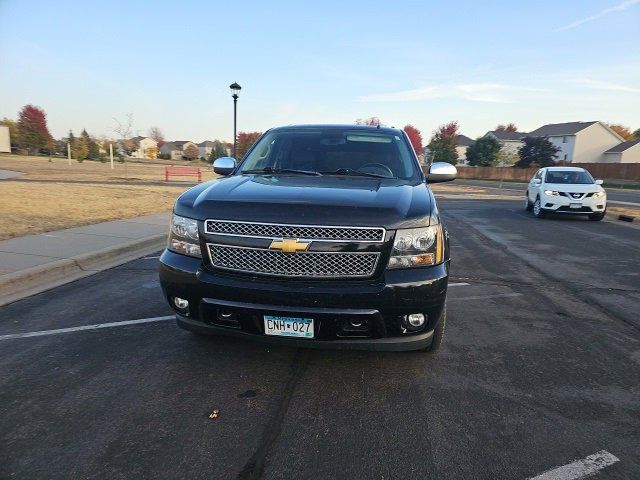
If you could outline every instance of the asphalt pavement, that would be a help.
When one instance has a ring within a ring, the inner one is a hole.
[[[0,478],[316,478],[349,478],[526,479],[605,450],[614,459],[598,473],[600,479],[640,479],[640,228],[614,221],[591,222],[580,217],[533,219],[516,200],[471,200],[462,195],[439,202],[452,241],[452,270],[446,338],[439,354],[307,350],[272,346],[229,338],[199,337],[176,328],[159,289],[155,254],[0,308]]]

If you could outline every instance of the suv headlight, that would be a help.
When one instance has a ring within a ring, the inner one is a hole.
[[[201,258],[201,251],[199,243],[198,224],[196,220],[180,216],[173,214],[171,224],[167,248],[172,251],[182,254]]]
[[[409,229],[401,229],[397,230],[391,255],[388,264],[388,269],[394,269],[424,267],[438,264],[443,261],[444,248],[443,241],[443,231],[441,225],[437,225],[423,228]]]
[[[549,196],[558,196],[561,194],[557,191],[545,190],[544,193]]]
[[[597,191],[599,192],[595,192],[593,195],[594,198],[601,198],[605,196],[605,192],[603,191]]]

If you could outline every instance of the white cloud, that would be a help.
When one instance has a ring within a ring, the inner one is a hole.
[[[593,21],[610,14],[611,13],[623,11],[635,5],[640,4],[640,0],[627,0],[617,5],[603,10],[595,14],[575,21],[557,29],[556,32],[568,30],[576,27],[588,22]]]
[[[514,96],[521,92],[542,91],[541,89],[501,84],[497,83],[467,83],[465,84],[441,84],[427,85],[416,89],[394,92],[369,95],[358,97],[358,100],[362,102],[402,102],[426,100],[441,98],[459,98],[472,101],[494,103],[510,103],[514,101]]]
[[[576,82],[590,88],[600,90],[610,91],[617,92],[636,93],[640,93],[640,88],[638,88],[607,82],[598,80],[586,79],[577,79]]]

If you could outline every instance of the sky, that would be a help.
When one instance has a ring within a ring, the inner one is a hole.
[[[274,126],[301,123],[353,123],[355,119],[376,116],[387,126],[415,125],[427,139],[439,125],[456,119],[462,133],[474,138],[502,123],[514,122],[521,131],[530,131],[546,123],[600,120],[640,128],[640,0],[468,1],[271,1],[73,1],[0,0],[0,117],[16,118],[21,106],[32,103],[45,109],[51,132],[57,138],[85,128],[94,136],[116,137],[114,126],[131,112],[134,123],[133,134],[147,135],[150,126],[159,126],[167,140],[231,140],[233,135],[233,104],[228,86],[234,81],[243,86],[238,103],[238,131],[263,131]]]

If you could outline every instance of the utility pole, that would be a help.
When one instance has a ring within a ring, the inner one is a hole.
[[[68,161],[69,167],[71,164],[71,150],[70,143],[67,144]]]
[[[114,169],[114,165],[113,150],[113,146],[111,142],[110,144],[110,159],[111,169]]]

